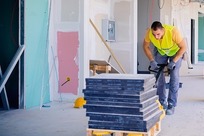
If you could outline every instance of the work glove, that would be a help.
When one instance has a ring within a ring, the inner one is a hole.
[[[175,67],[176,63],[172,61],[167,65],[167,67],[168,69],[173,70]]]
[[[159,68],[158,64],[155,60],[151,60],[153,61],[150,61],[150,67],[153,71],[154,70]]]

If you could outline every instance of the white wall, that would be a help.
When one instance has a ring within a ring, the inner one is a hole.
[[[136,51],[135,46],[136,48],[135,40],[136,24],[137,24],[134,19],[136,18],[137,14],[133,14],[138,10],[135,9],[137,2],[138,1],[130,0],[90,0],[89,6],[90,18],[101,34],[102,34],[102,19],[106,19],[115,20],[116,24],[116,42],[107,42],[107,43],[113,52],[117,60],[124,69],[126,73],[135,73],[136,66]],[[89,37],[87,36],[89,40],[89,47],[88,47],[90,50],[88,54],[87,53],[89,59],[100,60],[104,60],[108,61],[109,57],[111,54],[101,40],[91,25],[89,23]],[[122,71],[119,66],[113,58],[113,55],[110,60],[110,63],[117,69],[122,73]]]
[[[148,71],[149,61],[144,52],[143,47],[143,43],[146,30],[150,27],[153,21],[160,20],[160,9],[158,4],[157,1],[147,0],[138,0],[138,8],[137,6],[138,14],[138,33],[137,37],[138,37],[137,43],[138,45],[137,49],[138,57],[138,73],[144,73],[150,72]]]
[[[92,21],[100,33],[101,35],[102,33],[102,19],[109,19],[110,13],[109,9],[110,7],[110,0],[90,0],[89,5],[89,11],[90,15],[89,17]],[[89,37],[87,37],[89,40],[89,53],[87,54],[89,59],[100,60],[107,60],[110,54],[105,46],[102,42],[102,41],[99,37],[94,29],[90,23],[88,24],[89,30],[88,34],[89,33],[90,33]]]
[[[137,61],[137,57],[136,44],[135,37],[137,37],[136,34],[137,30],[136,32],[137,20],[136,21],[137,16],[137,9],[134,8],[137,8],[137,1],[131,0],[112,0],[111,3],[111,18],[113,18],[116,22],[116,42],[113,42],[110,44],[113,51],[116,54],[117,58],[121,64],[124,69],[126,73],[136,73],[137,65],[136,66]],[[112,56],[111,58],[111,62],[122,74],[122,71],[113,58]]]
[[[159,5],[158,5],[161,10],[160,13],[160,19],[161,23],[169,24],[173,25],[172,16],[172,8],[171,4],[172,6],[172,1],[170,0],[166,1],[161,2]]]
[[[80,10],[82,10],[83,9],[80,0],[50,0],[51,4],[50,23],[50,28],[49,26],[50,31],[49,36],[49,61],[50,81],[50,94],[51,100],[55,100],[59,101],[64,100],[70,100],[72,101],[77,97],[71,94],[63,93],[60,94],[58,91],[59,78],[58,71],[58,63],[57,44],[57,33],[58,31],[67,32],[71,32],[75,31],[79,32],[79,38],[81,38],[81,31],[80,27],[81,23],[81,16],[80,12],[84,12]],[[76,56],[76,60],[77,59],[81,56]],[[80,45],[78,46],[81,46],[81,42]],[[80,51],[81,50],[77,51],[80,52]]]
[[[80,42],[78,54],[79,70],[79,78],[78,97],[83,95],[82,91],[85,87],[85,78],[89,77],[89,59],[100,60],[104,60],[108,61],[110,53],[99,37],[91,24],[90,25],[89,19],[91,19],[96,27],[101,34],[102,30],[102,19],[112,19],[116,21],[117,25],[117,37],[116,42],[107,42],[107,43],[113,51],[115,56],[121,64],[125,69],[127,73],[136,73],[137,65],[136,38],[136,30],[137,22],[136,18],[137,14],[137,2],[134,2],[134,0],[88,0],[84,1],[68,0],[52,0],[51,3],[50,29],[49,42],[50,46],[49,53],[50,77],[50,82],[51,100],[69,100],[73,101],[77,96],[70,94],[58,94],[58,77],[59,79],[58,70],[57,39],[57,31],[61,31],[68,32],[77,31],[80,33],[79,40]],[[110,61],[115,67],[119,69],[118,66],[112,58]],[[74,5],[79,10],[70,10]],[[124,11],[123,15],[120,11]],[[78,6],[75,5],[78,1]],[[124,8],[123,4],[127,5]]]
[[[173,19],[174,17],[177,24],[177,25],[180,29],[183,34],[184,37],[187,38],[188,51],[189,59],[191,55],[191,20],[192,19],[196,20],[195,21],[195,52],[195,57],[194,55],[195,60],[194,60],[196,65],[198,62],[198,12],[200,12],[204,13],[204,8],[199,6],[201,5],[197,2],[192,2],[190,3],[181,3],[176,5],[178,6],[174,6],[172,16],[173,14]],[[181,70],[181,74],[185,75],[189,73],[190,70],[188,68],[187,62],[184,62]]]
[[[181,0],[175,0],[177,1],[172,0],[170,1],[165,1],[163,8],[161,8],[161,22],[164,23],[168,23],[177,26],[178,28],[181,32],[184,37],[185,38],[187,39],[188,51],[188,55],[190,59],[191,43],[191,19],[194,19],[195,21],[195,62],[197,65],[198,61],[198,12],[200,12],[204,13],[204,6],[201,6],[200,8],[200,4],[197,2],[192,2]],[[189,71],[187,61],[183,61],[183,64],[181,70],[181,75],[185,75],[189,73]]]

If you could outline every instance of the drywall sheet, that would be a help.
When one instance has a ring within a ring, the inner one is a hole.
[[[78,22],[79,18],[79,0],[61,0],[61,21],[64,22]]]
[[[50,101],[49,82],[49,77],[48,58],[48,54],[47,52],[49,48],[47,43],[48,31],[48,17],[48,0],[38,0],[32,1],[30,0],[25,2],[25,41],[26,45],[25,56],[25,89],[26,97],[25,95],[26,101],[26,108],[29,108],[37,106],[43,106],[41,105]]]
[[[57,35],[58,56],[59,66],[59,92],[68,93],[72,93],[76,95],[78,91],[78,65],[76,64],[77,62],[77,51],[79,43],[78,40],[78,32],[58,32]],[[67,78],[70,78],[70,81],[69,81],[63,85],[64,82],[66,82]]]

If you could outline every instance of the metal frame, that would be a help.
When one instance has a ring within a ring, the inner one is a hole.
[[[7,96],[7,94],[5,86],[3,87],[3,91],[0,93],[3,105],[4,109],[9,110],[10,108]],[[1,65],[0,68],[0,78],[2,78],[2,74]]]
[[[25,95],[24,90],[25,92],[24,87],[25,89],[24,82],[25,82],[24,75],[24,52],[23,52],[19,60],[19,87],[18,96],[19,101],[18,105],[19,109],[24,109],[25,107]],[[24,45],[24,34],[25,30],[24,32],[25,16],[24,12],[25,10],[25,0],[19,0],[19,31],[20,29],[19,34],[19,41],[20,45]]]
[[[23,53],[25,49],[25,46],[23,45],[19,47],[16,53],[8,66],[5,72],[2,76],[1,80],[0,81],[0,93],[2,93],[3,88],[5,92],[5,85],[7,82],[9,78],[17,63],[21,58],[21,56]],[[7,99],[7,97],[8,96],[4,95],[5,98],[3,99]]]
[[[10,108],[8,100],[5,86],[9,78],[15,67],[18,61],[20,63],[18,64],[19,70],[19,78],[18,82],[19,86],[18,91],[18,102],[19,100],[18,106],[20,109],[25,108],[25,104],[24,85],[24,52],[25,48],[24,41],[24,6],[25,0],[19,0],[19,36],[19,43],[20,43],[19,47],[11,61],[6,70],[4,74],[3,75],[0,67],[0,78],[1,76],[0,85],[0,92],[3,103],[3,108],[9,110]]]

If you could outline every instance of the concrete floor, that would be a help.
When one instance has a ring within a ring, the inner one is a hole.
[[[3,136],[83,136],[86,134],[87,122],[88,121],[86,117],[85,116],[85,109],[77,109],[73,108],[73,103],[61,102],[51,102],[50,107],[29,109],[27,110],[18,110],[4,111],[0,111],[0,135]]]
[[[193,77],[181,77],[181,82],[183,83],[183,87],[179,90],[179,94],[178,105],[176,108],[175,114],[172,116],[167,116],[162,120],[161,129],[159,136],[199,136],[204,135],[203,133],[204,123],[204,77],[200,76],[195,76]]]
[[[86,136],[86,131],[88,119],[85,115],[86,112],[85,109],[77,109],[73,108],[73,103],[63,102],[51,102],[50,107],[27,109],[29,110],[22,110],[0,111],[0,136]],[[165,116],[161,123],[161,131],[157,136],[199,136],[203,135],[204,121],[204,77],[199,72],[199,75],[185,76],[181,76],[181,82],[183,83],[183,87],[179,90],[179,94],[178,105],[176,108],[175,114],[171,116]]]

